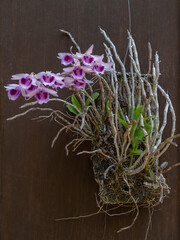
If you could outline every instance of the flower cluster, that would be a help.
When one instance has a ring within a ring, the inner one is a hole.
[[[10,84],[5,87],[8,92],[8,96],[10,100],[16,100],[20,94],[27,100],[35,96],[39,104],[46,103],[48,102],[50,94],[54,96],[58,96],[57,93],[57,89],[66,87],[67,88],[72,88],[81,89],[86,87],[86,83],[92,83],[92,81],[86,79],[85,73],[93,75],[97,75],[102,74],[106,71],[112,71],[112,63],[107,63],[103,62],[104,55],[96,56],[98,55],[92,55],[94,44],[83,54],[79,53],[73,54],[71,50],[70,53],[58,53],[58,57],[63,65],[68,67],[63,68],[63,72],[55,74],[50,71],[42,72],[35,74],[34,73],[28,74],[17,74],[12,76],[11,80],[19,80],[18,84]]]

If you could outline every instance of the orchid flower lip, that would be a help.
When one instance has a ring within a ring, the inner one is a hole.
[[[87,82],[83,79],[75,79],[74,81],[74,85],[77,89],[81,89],[85,87],[86,83]]]
[[[45,85],[49,86],[53,85],[55,80],[55,77],[52,75],[47,76],[49,75],[42,75],[42,78],[41,78],[44,85],[47,86]]]
[[[11,88],[13,89],[9,89],[8,94],[8,98],[11,100],[15,100],[19,97],[20,93],[20,89],[18,88],[13,88],[15,89]]]
[[[104,73],[105,69],[105,67],[104,66],[100,64],[98,66],[97,64],[93,66],[94,73],[95,71],[97,74],[102,73],[100,74]]]
[[[67,65],[71,64],[74,60],[72,56],[67,54],[68,55],[66,55],[61,59],[61,63],[66,66]]]
[[[84,73],[83,68],[82,68],[78,66],[79,67],[75,67],[73,70],[73,76],[78,79],[81,79],[83,77]]]
[[[64,81],[59,82],[55,81],[54,86],[54,88],[59,88],[57,87],[64,88],[65,86],[65,85]]]
[[[38,91],[40,92],[36,93],[35,97],[37,100],[39,104],[47,103],[49,99],[49,93],[48,93],[44,91]]]
[[[19,85],[23,88],[26,89],[30,87],[32,83],[32,79],[31,78],[27,76],[26,78],[22,77],[19,81]]]
[[[27,92],[31,92],[38,88],[38,86],[31,84],[31,85],[27,90]]]
[[[95,60],[93,56],[89,55],[88,57],[88,55],[84,55],[82,59],[82,60],[85,66],[86,65],[92,65],[94,61]]]
[[[53,86],[54,82],[55,82],[56,78],[59,79],[60,79],[60,76],[58,76],[55,74],[49,71],[45,71],[47,72],[41,72],[37,74],[36,73],[36,78],[41,80],[42,84],[48,87],[49,86]]]

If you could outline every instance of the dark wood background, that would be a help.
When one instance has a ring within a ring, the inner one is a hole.
[[[16,73],[49,70],[56,72],[61,71],[60,62],[56,57],[59,51],[68,51],[72,44],[67,36],[59,32],[59,28],[70,31],[75,37],[84,52],[94,42],[96,55],[102,53],[103,49],[102,43],[104,40],[98,29],[98,25],[105,29],[118,48],[121,57],[123,58],[127,44],[128,13],[127,0],[9,0],[0,0],[0,69],[1,93],[0,116],[1,125],[0,144],[0,239],[5,240],[93,240],[101,239],[108,240],[129,239],[143,240],[148,222],[148,211],[143,209],[135,226],[131,230],[116,235],[116,230],[128,224],[132,221],[133,216],[106,218],[102,215],[80,220],[55,222],[55,218],[82,215],[97,211],[95,200],[95,192],[97,192],[97,186],[93,179],[92,164],[87,156],[77,156],[71,153],[66,157],[64,147],[71,139],[71,134],[62,134],[54,148],[50,148],[51,141],[59,128],[57,124],[46,121],[39,123],[29,120],[39,114],[35,113],[7,123],[6,118],[20,112],[19,106],[25,102],[22,98],[13,103],[9,101],[3,86],[9,83],[11,75]],[[157,49],[161,60],[161,74],[160,83],[169,92],[177,114],[177,122],[180,123],[180,112],[179,45],[179,0],[131,0],[132,20],[132,32],[137,44],[142,69],[147,72],[147,41],[151,42],[154,54]],[[168,183],[172,189],[169,198],[165,199],[164,204],[156,209],[153,219],[153,226],[147,239],[158,240],[180,240],[180,180],[179,169],[175,169],[166,175]],[[179,160],[180,149],[173,147],[161,158],[173,164]],[[59,92],[62,99],[68,96],[68,90],[63,90]],[[177,124],[177,132],[180,132],[180,125]],[[166,129],[165,137],[170,133]],[[84,144],[84,148],[89,148],[88,144]],[[50,106],[57,107],[57,103]]]

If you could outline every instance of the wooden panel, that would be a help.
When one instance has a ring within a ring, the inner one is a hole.
[[[119,228],[128,224],[132,221],[133,215],[112,218],[101,215],[79,220],[55,222],[55,218],[81,215],[96,212],[95,194],[97,186],[93,179],[92,164],[87,156],[77,156],[71,153],[66,157],[64,148],[71,138],[71,134],[62,134],[54,148],[50,148],[51,142],[59,127],[54,123],[47,121],[39,123],[29,120],[38,113],[30,114],[23,118],[7,123],[6,118],[21,111],[17,108],[24,102],[22,98],[15,102],[8,101],[6,93],[2,87],[10,82],[11,74],[23,72],[38,72],[44,70],[60,71],[60,63],[56,56],[59,51],[68,51],[71,43],[67,36],[60,33],[58,29],[61,28],[69,31],[73,34],[84,51],[94,42],[97,55],[103,51],[102,43],[104,40],[98,29],[98,25],[105,29],[118,48],[121,57],[123,58],[127,43],[128,14],[127,1],[123,0],[33,0],[29,1],[11,0],[0,0],[0,55],[1,105],[0,110],[1,132],[0,143],[1,147],[0,172],[1,176],[0,191],[0,239],[5,240],[82,240],[102,239],[106,240],[129,239],[143,240],[148,222],[148,211],[143,208],[135,227],[130,230],[119,235],[115,233]],[[137,1],[131,0],[132,16],[132,31],[138,47],[142,70],[147,71],[147,41],[152,43],[153,53],[158,50],[161,60],[161,68],[162,76],[159,81],[171,97],[177,114],[177,122],[180,122],[180,110],[179,105],[180,101],[179,60],[179,0],[173,0],[141,0]],[[153,217],[153,226],[148,239],[159,240],[178,240],[180,236],[179,228],[180,220],[180,180],[179,169],[174,169],[172,174],[168,174],[168,183],[172,188],[171,195],[164,202],[163,206],[158,208]],[[162,157],[173,164],[178,161],[180,152],[178,148],[170,147],[169,151]],[[68,97],[68,90],[63,90],[59,93],[62,98]],[[177,132],[180,132],[180,126],[177,124]],[[54,107],[58,104],[48,104]],[[85,143],[84,148],[90,147]]]

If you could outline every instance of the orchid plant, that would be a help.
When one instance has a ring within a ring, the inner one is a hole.
[[[27,101],[34,97],[36,101],[27,103],[20,107],[22,109],[29,107],[29,109],[8,119],[11,120],[25,115],[34,110],[50,112],[50,114],[36,118],[41,120],[53,118],[61,127],[54,139],[53,138],[52,147],[63,130],[69,130],[76,134],[74,139],[64,147],[68,156],[68,146],[73,145],[73,151],[77,149],[80,144],[85,141],[91,141],[91,151],[82,151],[76,154],[91,154],[91,159],[93,163],[94,177],[99,186],[99,202],[96,198],[99,211],[93,215],[101,213],[106,213],[110,216],[109,210],[104,209],[104,204],[133,207],[131,211],[137,211],[132,223],[128,226],[120,229],[118,233],[133,226],[139,214],[139,207],[143,206],[151,209],[160,204],[170,191],[163,174],[169,171],[176,166],[180,165],[179,163],[171,166],[166,170],[167,162],[159,163],[159,159],[164,153],[170,145],[178,145],[172,141],[180,136],[180,134],[175,135],[176,115],[170,97],[160,85],[158,81],[160,76],[159,61],[159,57],[156,51],[155,62],[152,67],[152,50],[149,43],[149,61],[147,74],[141,73],[139,60],[135,42],[130,33],[128,31],[128,49],[130,60],[130,72],[127,72],[124,64],[118,54],[115,46],[104,30],[100,30],[110,47],[104,43],[107,58],[107,62],[104,62],[104,54],[100,55],[94,55],[93,52],[94,45],[91,45],[86,52],[82,54],[80,48],[70,33],[62,30],[63,32],[67,33],[79,52],[73,53],[71,46],[69,53],[58,53],[58,58],[64,66],[62,73],[53,73],[49,71],[27,74],[17,74],[12,76],[12,81],[18,81],[18,83],[9,84],[5,87],[8,92],[8,96],[10,100],[16,100],[21,94]],[[66,104],[68,112],[64,112],[59,109],[55,110],[51,108],[35,107],[33,105],[46,103],[51,101],[55,101]],[[70,95],[72,101],[67,101],[58,96],[58,89],[67,88],[74,93]],[[172,124],[170,137],[162,140],[164,130],[167,124],[169,111],[171,114]],[[163,110],[163,119],[161,124],[159,120],[159,111],[163,107],[159,105],[158,96],[158,90],[166,100]],[[99,88],[94,91],[93,86],[95,83]],[[119,64],[121,71],[116,70]],[[51,95],[56,98],[50,98]]]

